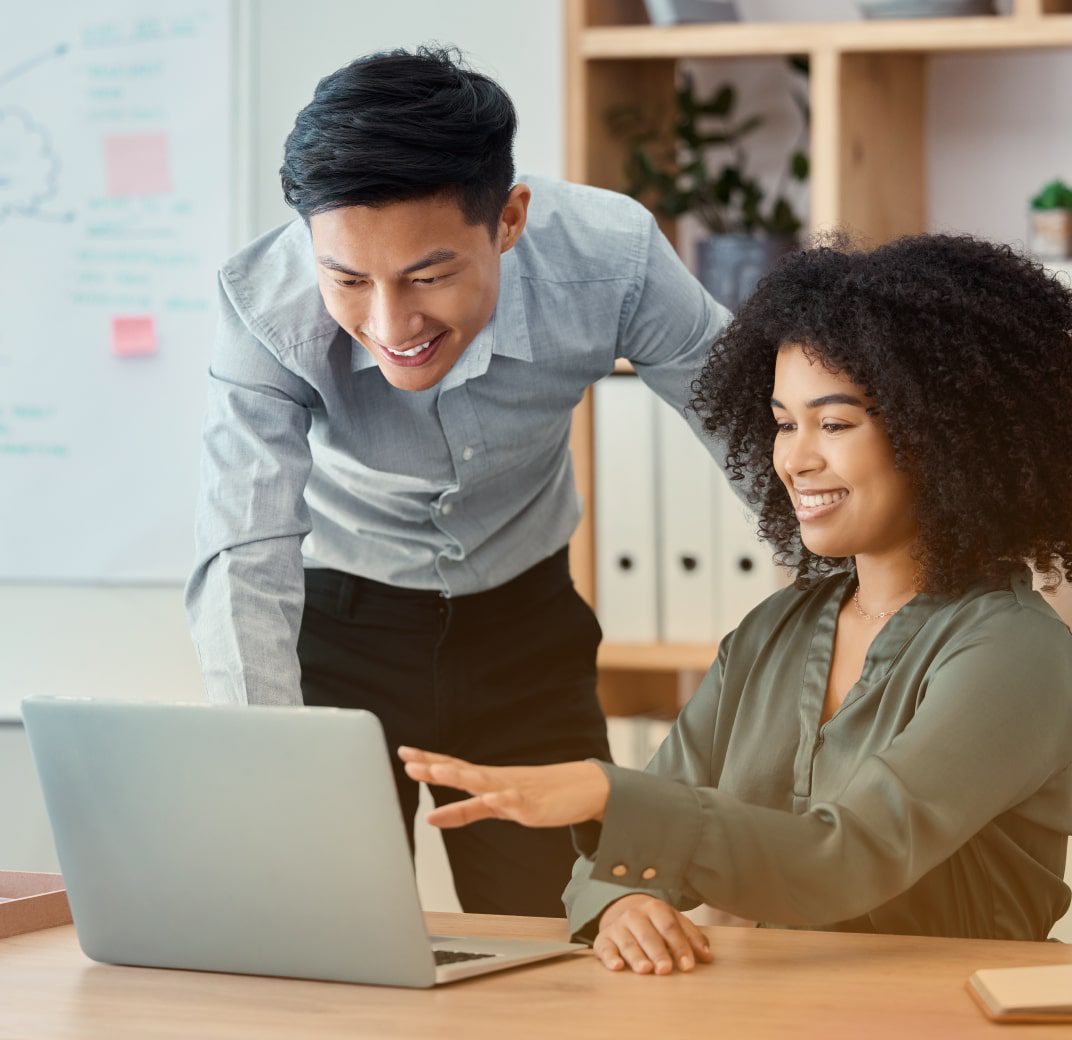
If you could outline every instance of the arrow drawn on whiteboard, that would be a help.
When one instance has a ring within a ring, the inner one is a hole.
[[[18,77],[38,65],[66,54],[69,48],[67,44],[61,43],[50,49],[24,61],[0,75],[0,85]]]

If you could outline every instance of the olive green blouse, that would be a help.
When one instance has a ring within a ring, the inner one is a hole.
[[[920,594],[889,619],[869,648],[861,677],[828,723],[819,726],[839,609],[853,589],[854,578],[839,572],[810,590],[784,589],[760,604],[721,645],[717,660],[644,773],[604,764],[612,786],[602,825],[574,828],[580,858],[564,897],[575,936],[591,940],[604,907],[629,892],[647,892],[686,910],[702,902],[768,925],[836,930],[1041,940],[1068,907],[1071,893],[1062,881],[1072,813],[1072,633],[1036,591],[1026,568],[1001,587],[977,586],[958,598]]]

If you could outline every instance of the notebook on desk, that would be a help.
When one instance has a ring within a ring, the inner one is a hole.
[[[371,713],[343,709],[151,704],[36,697],[23,700],[23,718],[45,799],[79,942],[88,957],[110,963],[424,987],[569,953],[578,944],[428,937],[390,763],[380,723]]]
[[[1072,964],[1055,965],[980,970],[973,973],[968,982],[968,989],[987,1016],[995,1021],[1008,1022],[1072,1022]]]

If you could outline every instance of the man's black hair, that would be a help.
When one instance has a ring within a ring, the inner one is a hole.
[[[421,45],[414,53],[401,49],[361,57],[318,82],[312,102],[300,111],[285,144],[281,176],[284,198],[306,221],[314,214],[345,206],[376,206],[442,195],[455,199],[469,224],[486,224],[493,235],[514,181],[513,145],[517,115],[508,94],[493,80],[464,66],[459,51]]]

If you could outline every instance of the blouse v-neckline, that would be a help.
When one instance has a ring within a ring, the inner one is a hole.
[[[942,597],[920,592],[890,617],[868,647],[860,677],[849,689],[838,708],[824,724],[820,722],[831,667],[839,612],[851,595],[856,579],[854,572],[846,572],[839,577],[831,578],[825,597],[820,606],[804,662],[799,703],[800,721],[800,740],[795,767],[795,790],[798,796],[810,788],[812,761],[822,747],[824,730],[833,724],[885,676],[904,648],[919,631],[942,601]]]

